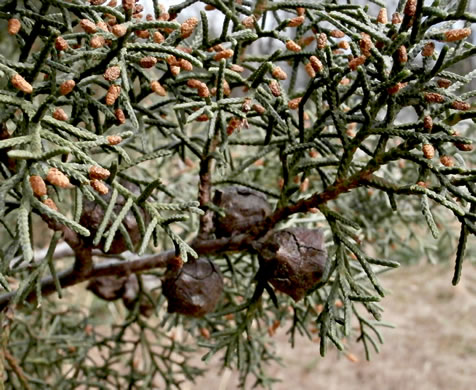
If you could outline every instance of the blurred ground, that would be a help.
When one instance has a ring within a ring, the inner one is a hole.
[[[413,390],[468,390],[476,388],[476,267],[466,262],[464,266],[462,280],[456,288],[451,285],[453,268],[448,265],[417,265],[405,267],[381,276],[382,283],[389,292],[383,303],[385,309],[383,321],[395,324],[395,329],[381,329],[386,341],[378,355],[374,354],[371,362],[365,361],[361,344],[351,343],[350,350],[360,361],[354,362],[332,350],[325,359],[319,358],[319,345],[303,339],[299,340],[295,349],[291,349],[286,341],[286,336],[278,333],[276,337],[278,350],[286,367],[272,366],[270,371],[283,381],[274,386],[273,390],[338,390]],[[220,372],[216,368],[194,384],[190,384],[186,389],[232,390],[237,388],[236,376],[228,371]]]

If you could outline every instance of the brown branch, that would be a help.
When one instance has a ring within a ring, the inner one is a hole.
[[[24,389],[31,390],[31,386],[30,386],[27,378],[24,372],[14,356],[4,347],[3,350],[3,355],[5,359],[8,363],[12,370],[16,375],[21,383]]]
[[[358,187],[361,183],[366,181],[379,166],[378,164],[369,165],[345,180],[336,182],[321,193],[317,193],[292,205],[280,208],[270,216],[258,223],[247,233],[219,239],[204,239],[199,235],[192,241],[191,246],[199,255],[217,255],[221,253],[248,250],[253,250],[253,243],[273,229],[275,225],[295,213],[306,212],[336,198],[341,194]],[[80,283],[93,277],[112,275],[126,275],[156,268],[165,267],[175,258],[175,250],[164,251],[158,254],[128,261],[116,261],[94,264],[92,257],[92,248],[85,246],[82,238],[69,228],[52,224],[48,221],[52,229],[63,231],[64,240],[74,249],[76,257],[74,265],[70,268],[58,274],[58,278],[62,287],[67,287]],[[56,291],[54,280],[51,276],[42,280],[42,295],[46,296]],[[0,310],[6,307],[17,292],[12,292],[0,296]],[[31,302],[36,300],[36,293],[32,292],[26,299]]]

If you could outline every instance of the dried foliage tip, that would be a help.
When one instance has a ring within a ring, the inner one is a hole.
[[[447,89],[450,85],[451,87],[452,82],[450,80],[446,79],[439,79],[437,81],[437,85],[441,88]]]
[[[167,93],[164,87],[157,81],[152,81],[150,85],[152,91],[158,95],[161,96],[166,96]]]
[[[280,67],[278,66],[274,66],[272,72],[273,77],[280,80],[285,80],[287,79],[287,75],[285,71]]]
[[[444,155],[440,157],[440,160],[441,164],[447,167],[452,167],[454,166],[454,162],[452,158],[450,156]]]
[[[440,94],[432,92],[428,92],[424,94],[425,100],[429,103],[443,103],[445,100],[444,96],[443,96]]]
[[[68,43],[63,37],[59,36],[55,39],[55,48],[59,51],[63,51],[68,49],[69,45]]]
[[[286,43],[286,48],[291,51],[295,52],[299,52],[303,49],[297,43],[292,40],[287,40]]]
[[[74,80],[65,80],[60,86],[60,94],[64,96],[65,95],[69,94],[74,88],[76,84]]]
[[[293,99],[288,102],[288,105],[289,109],[294,110],[296,110],[299,106],[300,103],[302,99],[302,97],[298,97],[298,98]]]
[[[433,42],[427,42],[424,46],[421,53],[423,57],[430,57],[433,55],[435,48],[435,43]]]
[[[127,32],[127,26],[123,24],[117,24],[113,26],[111,30],[113,34],[117,37],[121,37],[125,35]]]
[[[468,103],[463,101],[455,100],[457,101],[453,101],[451,107],[454,109],[464,111],[469,110],[471,107],[472,106]]]
[[[471,28],[467,27],[468,28],[450,30],[445,32],[444,35],[444,40],[447,42],[451,42],[458,41],[464,39],[470,35],[472,31]]]
[[[304,16],[300,16],[290,19],[290,20],[287,25],[289,27],[297,27],[301,25],[304,21]]]
[[[428,115],[424,117],[423,122],[423,126],[425,130],[431,131],[433,127],[433,120],[431,116]]]
[[[107,140],[110,146],[111,145],[116,145],[122,142],[122,137],[118,135],[110,135],[112,136],[107,136]],[[116,118],[117,116],[117,111],[118,111],[120,110],[122,113],[122,110],[119,109],[117,110],[116,109]],[[124,121],[125,123],[125,118]],[[122,114],[123,116],[123,113]]]
[[[369,57],[371,56],[371,49],[373,45],[371,39],[370,35],[366,34],[367,33],[363,33],[361,34],[362,38],[359,42],[359,44],[362,55]]]
[[[163,34],[158,31],[156,31],[155,33],[154,31],[153,38],[154,42],[159,44],[164,42],[165,40],[165,36],[164,38]]]
[[[400,14],[401,13],[395,12],[392,16],[392,24],[394,25],[402,23],[403,20]]]
[[[281,96],[281,89],[278,82],[274,80],[273,80],[269,83],[269,87],[272,93],[275,97],[277,97]]]
[[[264,107],[259,104],[253,104],[252,109],[260,115],[263,115],[265,112],[266,111]]]
[[[103,36],[99,35],[96,35],[92,37],[90,41],[90,46],[93,48],[99,48],[104,46],[106,42],[105,38]]]
[[[424,144],[422,147],[423,155],[424,153],[425,158],[430,159],[432,159],[433,158],[435,154],[435,150],[432,144]]]
[[[316,75],[315,69],[314,71],[311,61],[305,65],[305,68],[307,74],[308,74],[310,78],[314,78]]]
[[[50,198],[49,198],[42,200],[42,203],[51,209],[58,212],[59,210],[57,206],[54,201]]]
[[[241,22],[243,26],[250,29],[254,27],[254,22],[255,24],[256,19],[252,14],[251,16],[245,17]]]
[[[52,115],[53,117],[54,118],[61,121],[66,121],[69,119],[67,114],[66,113],[63,109],[58,107],[59,108],[56,108]]]
[[[415,16],[417,4],[417,0],[407,0],[406,5],[405,3],[404,14],[411,17]]]
[[[364,64],[367,58],[365,55],[351,59],[353,60],[349,61],[349,68],[352,70],[356,70],[358,66]]]
[[[118,85],[111,85],[109,88],[105,99],[106,105],[113,105],[117,99],[120,95],[121,87]]]
[[[405,64],[408,60],[407,50],[405,46],[403,45],[401,45],[398,49],[398,61],[403,64],[404,62]]]
[[[210,92],[206,84],[204,83],[200,83],[200,84],[198,87],[198,95],[203,98],[207,98],[210,96]]]
[[[96,179],[94,179],[90,181],[90,183],[91,187],[100,194],[102,195],[106,195],[109,191],[108,187],[105,184],[105,183],[100,180]]]
[[[19,32],[21,28],[21,21],[15,18],[12,18],[8,20],[8,33],[11,35],[15,35]]]
[[[377,22],[381,24],[386,24],[388,23],[387,10],[386,8],[381,8],[379,11],[377,18]]]
[[[91,166],[89,169],[89,175],[90,179],[96,179],[103,180],[107,179],[110,175],[110,171],[104,168],[97,166]]]
[[[91,21],[87,19],[83,19],[80,21],[80,25],[81,27],[86,33],[93,34],[97,32],[97,28],[96,24]]]
[[[323,69],[323,65],[321,61],[315,56],[311,56],[309,59],[312,67],[317,73],[321,72]]]
[[[69,179],[64,173],[60,171],[56,168],[50,168],[46,177],[46,180],[53,185],[63,188],[70,188],[70,183]]]
[[[217,53],[214,57],[215,62],[216,61],[220,61],[222,59],[227,59],[232,57],[234,53],[235,52],[231,49],[227,49]]]
[[[148,56],[141,58],[139,63],[142,68],[150,68],[154,67],[157,63],[157,59],[155,57],[151,56]]]
[[[110,81],[116,80],[116,79],[120,77],[121,71],[119,66],[114,66],[107,68],[103,76],[105,80]]]
[[[29,179],[30,185],[35,196],[39,197],[46,196],[47,194],[47,190],[46,185],[44,181],[41,177],[36,175],[32,175]]]
[[[335,38],[341,38],[345,37],[345,33],[344,32],[340,30],[335,29],[330,31],[330,35]]]
[[[326,47],[327,43],[327,36],[325,33],[321,33],[317,36],[316,43],[317,41],[317,46],[319,49],[323,49]]]
[[[17,74],[16,74],[11,78],[11,82],[14,87],[19,90],[25,93],[30,94],[33,92],[33,88],[31,84],[26,81],[21,75]]]
[[[198,19],[194,17],[192,17],[188,19],[181,25],[181,37],[184,39],[190,37],[198,23]]]

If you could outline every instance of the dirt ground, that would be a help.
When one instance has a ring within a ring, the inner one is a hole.
[[[301,339],[293,350],[287,343],[284,334],[277,334],[278,350],[286,367],[272,366],[271,371],[283,381],[275,385],[274,390],[321,390],[378,390],[413,390],[468,390],[476,388],[476,267],[466,262],[464,267],[462,280],[456,288],[451,285],[452,265],[420,265],[405,267],[381,276],[383,285],[390,292],[384,301],[384,321],[396,325],[395,329],[381,328],[386,341],[379,355],[375,354],[370,362],[366,361],[360,344],[351,344],[351,353],[359,358],[357,362],[352,362],[344,356],[339,356],[331,350],[326,358],[320,358],[318,344]],[[237,388],[236,375],[230,371],[211,370],[206,377],[186,387],[187,390],[196,389],[231,390]]]

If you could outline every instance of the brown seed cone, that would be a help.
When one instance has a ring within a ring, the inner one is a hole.
[[[128,279],[128,276],[107,275],[109,276],[103,276],[92,278],[89,282],[86,288],[100,298],[107,301],[113,301],[119,299],[124,295],[125,289],[125,285]]]
[[[446,79],[438,79],[437,82],[438,86],[445,89],[451,86],[452,82],[450,80]]]
[[[298,16],[291,19],[290,20],[287,25],[289,27],[297,27],[301,25],[304,21],[305,20],[304,16]]]
[[[278,82],[274,80],[273,80],[269,83],[269,87],[272,93],[275,97],[277,97],[281,96],[281,89]]]
[[[381,24],[387,24],[388,22],[387,13],[387,9],[385,8],[381,8],[379,11],[377,18],[377,22]]]
[[[297,7],[296,10],[297,15],[300,16],[304,16],[305,12],[305,8],[303,7]]]
[[[105,80],[109,81],[113,81],[120,77],[121,71],[119,66],[113,66],[108,68],[107,68],[103,76]]]
[[[112,136],[107,136],[107,140],[110,146],[111,145],[116,145],[122,142],[122,137],[118,135],[110,135]],[[116,111],[116,118],[117,116],[117,112],[119,109],[117,110]]]
[[[320,33],[316,39],[317,45],[318,48],[321,49],[325,48],[327,44],[327,35],[324,33]]]
[[[441,164],[447,167],[451,167],[454,166],[454,162],[452,158],[450,156],[444,155],[440,157],[440,160]]]
[[[180,59],[178,64],[182,70],[187,71],[192,71],[193,69],[193,64],[188,61],[184,59]]]
[[[225,96],[229,96],[231,94],[231,90],[229,84],[226,80],[223,80],[223,92]]]
[[[452,102],[451,106],[453,109],[465,111],[470,109],[471,107],[471,105],[469,103],[462,101],[457,100]]]
[[[17,74],[16,73],[13,77],[12,75],[11,81],[12,85],[17,89],[25,93],[30,94],[33,92],[33,88],[31,84],[26,81],[21,75]]]
[[[154,67],[157,63],[157,59],[155,57],[151,56],[148,56],[141,58],[139,63],[142,68],[150,68]]]
[[[166,96],[167,93],[163,86],[157,81],[152,81],[150,84],[151,90],[160,96]]]
[[[214,45],[211,49],[213,50],[211,51],[220,52],[226,49],[220,44],[216,44],[218,45]]]
[[[97,27],[95,23],[87,19],[83,19],[80,21],[80,25],[81,27],[86,33],[93,34],[97,32]]]
[[[245,68],[239,65],[235,64],[231,64],[230,69],[231,70],[235,72],[240,73],[244,72]]]
[[[181,314],[194,317],[201,317],[213,311],[221,297],[223,290],[223,279],[219,269],[210,259],[203,257],[196,259],[191,259],[181,267],[180,271],[171,271],[167,272],[162,285],[162,293],[167,298],[168,304],[168,312]]]
[[[123,124],[126,122],[126,118],[123,110],[119,108],[118,107],[115,111],[115,115],[116,119],[119,124]],[[108,136],[108,141],[111,145],[111,141],[110,143],[109,138]],[[121,139],[118,143],[122,141],[122,137]],[[109,136],[112,137],[114,136]]]
[[[104,168],[97,166],[91,166],[89,169],[89,175],[90,179],[96,179],[103,180],[107,179],[110,175],[110,171]]]
[[[369,57],[371,56],[371,49],[373,45],[371,39],[370,35],[366,34],[367,33],[362,33],[362,38],[359,42],[359,44],[362,55]]]
[[[341,38],[345,37],[345,33],[344,32],[340,30],[335,29],[330,31],[330,35],[335,38]]]
[[[66,121],[69,119],[67,114],[66,113],[63,109],[58,107],[53,113],[52,115],[53,117],[54,118],[61,121]]]
[[[435,150],[432,144],[424,144],[422,147],[423,155],[424,153],[425,158],[430,159],[432,159],[433,158],[435,154]]]
[[[296,110],[299,106],[300,103],[302,99],[302,97],[298,97],[298,98],[293,99],[288,102],[288,105],[289,109],[294,110]]]
[[[286,48],[291,51],[295,52],[299,52],[303,49],[297,43],[292,40],[288,40],[287,42],[286,40]]]
[[[424,46],[421,53],[423,57],[429,57],[433,55],[435,48],[435,43],[433,42],[427,42]]]
[[[403,45],[398,48],[398,61],[401,63],[406,63],[408,60],[407,50],[405,46]]]
[[[42,203],[51,209],[58,212],[59,210],[57,206],[54,201],[50,198],[49,198],[42,200]]]
[[[153,38],[154,42],[159,44],[164,42],[165,41],[165,37],[158,31],[156,31],[155,33],[154,31]]]
[[[32,175],[29,179],[30,185],[35,196],[40,197],[47,195],[47,190],[46,185],[44,181],[41,177],[42,176]]]
[[[65,80],[60,86],[59,91],[60,89],[60,94],[63,95],[63,96],[68,94],[74,89],[75,85],[76,85],[74,80]]]
[[[428,92],[424,94],[425,100],[430,103],[443,103],[445,100],[444,96],[441,95],[441,94],[430,92]]]
[[[174,55],[169,55],[166,59],[167,64],[171,66],[176,66],[180,63],[179,62]]]
[[[105,183],[100,180],[96,179],[91,179],[90,182],[91,187],[100,194],[102,195],[106,195],[109,191],[109,189],[105,184]]]
[[[274,77],[279,80],[285,80],[287,79],[287,75],[282,68],[278,66],[274,66],[272,72],[273,77]]]
[[[170,66],[170,71],[173,76],[178,76],[180,74],[181,68],[178,66]]]
[[[89,0],[90,4],[93,5],[100,5],[104,4],[107,0]]]
[[[471,144],[458,142],[454,144],[457,149],[461,151],[472,151],[473,149],[473,145]]]
[[[68,43],[63,37],[59,36],[55,39],[55,48],[59,51],[63,51],[68,49],[69,45]]]
[[[231,186],[216,190],[213,199],[213,203],[224,210],[225,215],[214,214],[214,219],[215,235],[220,238],[223,237],[230,237],[236,234],[243,233],[247,231],[258,222],[271,214],[272,209],[265,196],[261,193],[242,186]],[[233,128],[238,127],[241,121],[237,117],[234,123],[230,122],[229,126]]]
[[[256,20],[256,19],[252,14],[251,16],[245,17],[241,22],[243,26],[250,29],[254,28],[254,24]]]
[[[322,230],[318,229],[313,230],[305,228],[288,228],[271,233],[266,240],[258,241],[254,243],[255,250],[259,253],[260,265],[260,270],[263,278],[267,280],[274,288],[290,296],[296,301],[305,297],[310,290],[321,280],[327,260],[327,252],[324,245],[324,235]]]
[[[109,88],[105,98],[106,105],[114,105],[115,102],[120,95],[121,87],[118,85],[111,85]]]
[[[124,36],[127,32],[127,26],[123,24],[117,24],[113,26],[111,31],[116,37],[120,37]]]
[[[15,18],[12,18],[8,20],[8,33],[11,35],[15,35],[19,32],[21,28],[21,21]]]
[[[308,37],[303,37],[298,40],[298,45],[302,47],[305,47],[311,44],[315,39],[315,37],[313,36],[306,36]]]
[[[400,14],[401,13],[395,12],[392,16],[392,24],[394,24],[394,25],[402,23],[403,20]]]
[[[424,129],[431,131],[433,127],[433,121],[431,116],[428,115],[424,117],[423,124]]]
[[[181,25],[181,36],[184,40],[185,39],[192,35],[193,32],[195,28],[198,24],[198,19],[194,17],[192,17],[188,19]]]
[[[94,48],[98,48],[103,47],[105,43],[105,39],[103,36],[99,35],[96,35],[92,37],[90,41],[90,46]]]
[[[207,11],[212,11],[216,9],[216,7],[212,5],[208,4],[206,5],[205,5],[204,9]]]
[[[200,84],[198,87],[198,95],[203,98],[207,98],[210,96],[210,92],[206,84],[204,83],[200,83]]]
[[[416,11],[417,4],[417,0],[407,0],[404,10],[404,14],[409,16],[412,17],[415,15]]]
[[[311,56],[310,59],[309,57],[310,63],[315,72],[319,73],[320,72],[323,70],[323,65],[321,61],[315,56]]]
[[[100,21],[97,23],[97,27],[101,30],[105,32],[109,32],[108,24],[104,23],[106,22]]]
[[[472,32],[471,28],[467,27],[468,28],[450,30],[445,32],[444,35],[445,39],[443,39],[447,42],[452,42],[461,40],[469,36]]]
[[[352,70],[356,70],[358,66],[364,64],[367,58],[367,57],[363,55],[352,59],[353,60],[349,61],[349,68]]]
[[[47,180],[50,184],[63,188],[70,188],[71,186],[69,179],[64,173],[60,171],[56,168],[50,168],[46,177],[46,182]]]
[[[234,55],[234,51],[231,49],[227,49],[217,53],[214,57],[215,62],[216,61],[220,61],[222,59],[226,59],[230,58]]]
[[[310,62],[305,65],[305,70],[307,74],[308,74],[310,78],[314,78],[316,75],[316,73],[312,66],[311,62]]]

